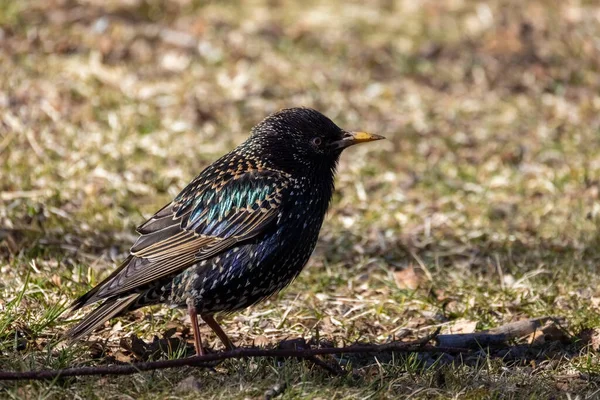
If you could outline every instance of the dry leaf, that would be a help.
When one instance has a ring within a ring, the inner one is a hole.
[[[477,322],[464,319],[460,319],[455,322],[450,328],[450,333],[454,334],[461,333],[472,333],[476,331]]]
[[[330,316],[326,316],[320,320],[321,331],[325,333],[330,333],[334,331],[335,331],[335,327],[331,320]]]
[[[50,279],[53,284],[58,287],[62,286],[61,285],[61,277],[55,274],[54,273]]]
[[[552,321],[548,321],[541,330],[544,334],[545,340],[550,341],[559,341],[563,343],[570,343],[571,339],[557,324]],[[600,339],[600,337],[596,339]]]
[[[594,351],[600,351],[600,329],[594,329],[590,328],[582,331],[579,336],[584,343],[588,343]]]
[[[547,342],[558,341],[565,343],[569,343],[570,339],[566,333],[558,327],[553,321],[547,321],[545,325],[531,334],[527,336],[527,343],[532,344],[541,345]]]
[[[254,340],[254,345],[259,347],[263,347],[267,346],[270,342],[268,338],[264,335],[258,335]]]
[[[133,360],[132,359],[130,356],[126,355],[122,352],[121,351],[117,351],[114,355],[115,360],[116,360],[119,362],[125,363],[129,363]]]
[[[536,330],[536,331],[527,336],[527,343],[531,344],[540,345],[544,344],[546,341],[545,336],[542,330]]]
[[[423,275],[421,271],[416,269],[411,265],[405,269],[398,271],[394,272],[394,279],[396,284],[399,289],[407,289],[416,290],[419,286],[423,280]]]
[[[146,342],[136,336],[134,333],[131,337],[131,344],[130,351],[138,358],[144,359],[146,356],[148,345]]]

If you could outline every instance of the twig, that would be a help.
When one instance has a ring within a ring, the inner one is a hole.
[[[444,347],[477,348],[489,346],[496,346],[501,345],[511,340],[530,335],[543,326],[544,322],[556,319],[552,317],[541,317],[532,319],[514,322],[486,331],[463,334],[450,334],[438,335],[436,339],[438,345]]]
[[[271,349],[239,348],[234,350],[180,359],[138,363],[118,366],[86,367],[71,368],[55,370],[44,370],[17,372],[11,371],[0,371],[0,380],[38,380],[55,379],[60,377],[102,375],[125,375],[134,374],[139,372],[187,366],[204,367],[207,362],[230,359],[265,357],[273,358],[277,357],[310,359],[315,356],[329,354],[373,353],[396,352],[412,352],[459,353],[468,352],[468,349],[438,347],[427,345],[425,340],[430,341],[435,334],[415,342],[395,342],[379,345],[356,345],[338,348],[286,349]]]

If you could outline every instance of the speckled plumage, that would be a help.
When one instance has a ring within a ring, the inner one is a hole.
[[[75,309],[100,301],[101,305],[68,333],[76,339],[88,333],[108,319],[143,306],[162,303],[177,307],[187,307],[190,312],[209,317],[218,312],[231,312],[245,308],[283,289],[299,274],[313,250],[333,192],[335,168],[342,150],[352,144],[382,138],[362,133],[354,134],[342,130],[325,116],[311,109],[298,108],[283,110],[268,117],[254,128],[248,140],[213,163],[199,175],[171,202],[138,228],[140,235],[123,264],[105,280],[74,303]]]

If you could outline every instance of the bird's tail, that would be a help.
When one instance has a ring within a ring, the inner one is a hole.
[[[67,332],[65,336],[71,341],[75,341],[88,334],[106,321],[123,313],[131,307],[142,294],[143,293],[135,293],[128,296],[116,298],[109,298],[93,311],[86,316],[82,321]]]

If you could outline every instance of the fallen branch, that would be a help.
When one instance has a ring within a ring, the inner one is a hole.
[[[502,345],[511,340],[517,339],[531,334],[539,330],[547,321],[555,321],[556,319],[552,317],[541,317],[532,319],[514,322],[486,331],[463,334],[449,334],[437,335],[436,340],[437,344],[442,347],[477,348]]]
[[[94,367],[83,367],[54,370],[44,370],[19,372],[13,371],[0,371],[0,380],[43,380],[74,376],[109,375],[127,375],[141,372],[186,366],[201,367],[211,367],[210,362],[231,359],[266,357],[271,358],[299,358],[314,361],[316,356],[330,354],[376,353],[395,352],[410,352],[459,353],[470,351],[466,349],[439,347],[426,344],[436,336],[437,332],[415,342],[395,342],[379,345],[354,345],[346,347],[334,348],[281,349],[238,348],[234,350],[180,359],[149,362],[143,362],[126,365]]]

